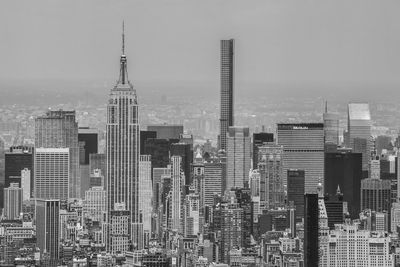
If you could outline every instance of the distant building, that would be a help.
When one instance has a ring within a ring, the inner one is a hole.
[[[172,156],[171,158],[172,174],[171,172],[172,184],[172,204],[171,219],[172,223],[171,226],[173,230],[177,230],[180,234],[183,232],[182,210],[182,199],[183,193],[182,191],[184,187],[185,183],[185,179],[184,174],[182,168],[182,158],[179,156]]]
[[[305,171],[305,193],[313,192],[317,186],[320,178],[323,178],[324,174],[324,127],[323,123],[299,123],[297,124],[277,124],[277,140],[278,144],[283,146],[284,150],[283,156],[283,160],[285,163],[283,171],[284,175],[284,185],[287,185],[287,169],[301,169]]]
[[[220,249],[221,262],[228,262],[229,251],[234,248],[240,247],[242,244],[242,223],[243,209],[239,208],[238,204],[224,204],[221,208],[221,244]]]
[[[173,156],[180,156],[182,159],[182,168],[184,172],[185,176],[185,185],[190,186],[192,182],[191,165],[193,162],[193,148],[192,144],[186,143],[173,143],[175,144],[171,144],[170,151],[170,155]]]
[[[19,218],[22,211],[23,193],[21,188],[19,188],[17,183],[11,183],[9,187],[5,188],[4,189],[4,209],[3,214],[6,219],[11,220],[15,220]]]
[[[362,167],[363,171],[368,171],[369,162],[371,155],[372,146],[371,139],[371,117],[368,103],[348,103],[348,129],[349,137],[347,146],[353,149],[354,152],[360,152],[363,154],[362,159]],[[355,139],[360,139],[356,142]],[[361,143],[364,142],[365,146],[366,147]]]
[[[80,151],[79,156],[79,160],[81,165],[89,165],[89,155],[92,154],[97,154],[98,152],[98,130],[87,127],[79,127],[78,130],[78,139]]]
[[[90,218],[94,221],[103,222],[105,222],[105,215],[107,210],[106,203],[106,192],[103,187],[104,186],[95,186],[85,192],[85,199],[83,207],[83,213],[84,213],[86,217]]]
[[[151,220],[153,212],[152,206],[153,196],[153,192],[151,176],[152,172],[151,171],[151,155],[140,155],[139,164],[139,199],[138,203],[139,207],[139,213],[141,213],[141,219],[139,222],[143,223],[144,232],[151,233]]]
[[[40,250],[42,259],[46,254],[52,260],[59,260],[59,222],[60,204],[59,200],[46,199],[48,200],[40,199],[36,199],[36,231],[37,245]]]
[[[220,81],[221,85],[220,92],[220,124],[219,145],[219,149],[223,150],[227,150],[227,138],[228,128],[234,125],[234,70],[235,66],[234,45],[234,39],[228,40],[221,40],[220,49],[220,60],[221,64],[220,75]]]
[[[227,190],[234,188],[243,188],[245,183],[248,181],[248,175],[251,168],[251,161],[250,142],[249,127],[244,127],[235,126],[233,127],[229,127],[227,135],[227,174],[226,178]]]
[[[34,154],[35,188],[35,197],[43,199],[53,199],[68,200],[69,196],[69,189],[72,189],[69,185],[70,180],[69,175],[70,152],[69,148],[36,148]]]
[[[159,125],[148,125],[147,127],[147,131],[156,132],[157,139],[179,139],[179,135],[183,134],[183,125],[176,125],[163,124]]]
[[[204,162],[204,181],[201,187],[201,197],[203,200],[204,205],[213,206],[214,204],[214,198],[215,194],[222,195],[222,171],[223,166],[219,161],[212,162]]]
[[[33,173],[31,173],[31,170],[27,168],[23,168],[25,169],[21,170],[21,187],[23,191],[23,201],[29,200],[31,197],[31,192],[33,191],[32,187],[33,187],[32,179]]]
[[[140,155],[141,155],[145,154],[144,150],[145,146],[145,141],[148,139],[156,139],[157,137],[157,132],[155,131],[145,131],[141,130],[140,133]]]
[[[33,148],[31,147],[17,146],[19,147],[11,147],[9,152],[5,152],[5,164],[4,168],[5,168],[4,172],[5,178],[4,183],[4,187],[9,187],[11,183],[17,183],[21,187],[22,178],[20,173],[25,169],[30,170],[32,175],[29,177],[32,187],[30,187],[31,191],[25,193],[29,193],[32,197],[33,189],[33,184],[34,180],[33,173]]]
[[[385,211],[389,212],[391,207],[391,184],[390,180],[384,180],[373,178],[366,178],[361,181],[361,210],[370,209],[373,211],[381,212]]]
[[[325,112],[323,113],[324,129],[325,143],[330,144],[339,145],[339,116],[335,114],[331,113],[328,113],[327,103],[326,102],[325,108]]]

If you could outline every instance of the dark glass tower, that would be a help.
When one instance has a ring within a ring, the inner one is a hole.
[[[259,132],[261,133],[253,133],[253,144],[252,142],[253,149],[252,153],[253,161],[253,169],[256,169],[258,165],[258,153],[259,149],[258,148],[264,144],[262,143],[268,142],[272,142],[274,141],[274,137],[273,133]]]
[[[233,108],[234,101],[233,97],[234,97],[233,91],[234,87],[234,39],[228,40],[221,40],[221,67],[220,80],[221,84],[220,99],[220,126],[219,145],[219,149],[226,150],[227,143],[227,139],[226,135],[229,127],[234,125]]]
[[[319,260],[319,208],[318,199],[318,194],[305,194],[304,197],[304,266],[311,267],[317,267]]]
[[[305,180],[305,174],[304,170],[290,169],[287,172],[288,182],[287,189],[287,193],[288,203],[293,202],[293,203],[295,207],[295,213],[296,221],[301,221],[302,217],[303,217],[304,207]]]

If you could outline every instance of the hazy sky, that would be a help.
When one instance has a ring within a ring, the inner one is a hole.
[[[219,79],[219,39],[236,38],[237,80],[241,82],[274,83],[343,83],[400,84],[400,1],[340,0],[327,1],[231,0],[162,0],[125,1],[95,0],[91,1],[77,0],[34,0],[2,0],[0,4],[0,80],[61,79],[112,82],[118,78],[118,62],[121,49],[121,23],[125,20],[129,78],[140,83],[164,82],[172,85],[175,81],[186,82],[196,82],[201,81],[217,83]]]

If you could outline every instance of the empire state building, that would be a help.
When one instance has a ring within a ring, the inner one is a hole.
[[[128,79],[127,64],[127,59],[125,53],[124,30],[122,36],[122,54],[120,58],[120,72],[118,81],[114,87],[110,92],[107,108],[106,141],[107,203],[108,216],[114,212],[124,210],[126,215],[127,210],[130,215],[129,221],[132,223],[139,222],[138,209],[138,173],[139,151],[139,136],[138,105],[136,91]]]

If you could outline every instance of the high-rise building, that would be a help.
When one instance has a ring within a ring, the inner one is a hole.
[[[249,172],[251,168],[251,155],[250,146],[251,140],[249,133],[249,127],[244,127],[234,126],[229,128],[227,134],[227,145],[226,149],[227,153],[226,186],[227,184],[226,190],[229,190],[233,188],[243,188],[245,183],[247,183],[248,179]]]
[[[183,216],[182,211],[183,193],[182,191],[185,184],[185,180],[184,174],[182,168],[182,158],[179,156],[172,156],[171,161],[172,171],[171,169],[172,186],[171,190],[172,194],[171,207],[172,208],[171,213],[171,228],[178,231],[178,232],[182,233],[183,228],[182,222]]]
[[[124,203],[114,203],[113,209],[108,211],[108,224],[109,228],[107,238],[108,243],[107,246],[107,250],[113,254],[120,253],[124,253],[130,249],[129,245],[131,240],[135,240],[131,234],[133,225],[130,220],[131,218],[131,213],[128,209],[127,211]]]
[[[258,150],[259,146],[261,146],[266,142],[270,143],[274,141],[274,137],[273,133],[261,132],[259,133],[253,133],[252,148],[253,148],[252,153],[253,153],[252,158],[253,162],[252,163],[253,169],[256,169],[258,166]]]
[[[152,172],[151,171],[151,155],[140,155],[139,166],[139,191],[138,189],[139,197],[139,212],[141,215],[141,219],[139,222],[143,223],[143,228],[145,232],[151,233],[151,221],[153,210],[152,208],[153,192],[151,176]]]
[[[101,170],[102,169],[94,169],[92,173],[90,174],[89,187],[90,188],[97,186],[100,186],[105,187],[104,180],[104,175]]]
[[[145,154],[144,150],[145,146],[145,141],[148,139],[156,139],[157,137],[157,132],[155,131],[145,131],[141,130],[140,133],[140,153],[141,155]]]
[[[109,212],[113,211],[115,203],[123,203],[126,205],[125,210],[131,213],[130,223],[138,222],[139,218],[138,213],[138,183],[139,147],[139,124],[138,103],[136,91],[128,79],[127,60],[124,49],[124,32],[121,37],[123,37],[122,54],[120,58],[120,71],[119,78],[113,89],[111,89],[107,107],[106,142],[106,166],[108,209]]]
[[[359,217],[360,207],[360,193],[362,174],[362,153],[353,153],[350,151],[340,150],[336,153],[325,153],[325,182],[324,184],[325,188],[324,192],[331,197],[336,195],[338,186],[343,194],[343,201],[347,202],[348,206],[348,210],[351,218],[355,219]]]
[[[18,183],[11,183],[9,187],[5,188],[4,189],[4,209],[3,214],[6,219],[10,220],[14,220],[19,218],[22,211],[23,193],[21,188],[19,188]]]
[[[331,230],[335,229],[335,224],[343,224],[344,222],[344,207],[345,203],[343,201],[343,196],[341,193],[339,187],[338,190],[336,197],[331,196],[325,197],[324,202],[328,218],[328,225]]]
[[[260,196],[261,206],[265,208],[275,208],[284,206],[284,197],[283,174],[283,146],[272,143],[265,143],[258,147],[258,167],[260,175]]]
[[[31,198],[31,194],[33,185],[31,178],[32,178],[33,174],[28,168],[23,168],[25,169],[21,170],[21,187],[23,191],[23,201],[29,200]]]
[[[89,157],[89,169],[91,174],[93,173],[95,169],[97,169],[101,170],[101,172],[104,176],[106,173],[106,155],[104,154],[90,154]]]
[[[220,80],[221,84],[220,93],[220,126],[219,145],[219,149],[226,150],[227,148],[227,136],[228,128],[234,125],[234,62],[234,39],[228,40],[221,40],[221,45],[220,49],[221,57],[221,65]]]
[[[304,215],[304,204],[305,184],[304,186],[305,179],[304,170],[290,169],[288,170],[287,171],[287,198],[289,203],[293,202],[295,209],[295,213],[296,221],[301,221]]]
[[[146,140],[145,141],[144,154],[149,155],[151,155],[152,164],[152,168],[166,168],[170,162],[170,155],[171,145],[175,143],[178,143],[180,141],[177,139],[156,139],[150,138]]]
[[[5,176],[4,186],[9,187],[11,183],[18,183],[19,186],[21,186],[21,171],[25,169],[25,168],[31,171],[30,182],[32,186],[34,181],[33,178],[33,148],[31,147],[20,146],[16,147],[10,147],[10,151],[5,153],[5,164],[4,168],[5,168],[4,172]],[[32,191],[27,193],[32,194],[33,192],[33,187],[31,187]]]
[[[54,199],[67,200],[69,195],[69,189],[72,189],[69,185],[70,179],[69,180],[70,171],[70,148],[36,148],[34,152],[34,175],[35,179],[34,186],[35,186],[34,195],[36,198],[47,199]]]
[[[105,222],[105,214],[107,210],[106,203],[107,198],[106,197],[106,192],[103,187],[104,186],[94,186],[85,192],[85,199],[83,207],[83,213],[86,215],[84,216],[90,218],[94,221],[103,222]]]
[[[221,230],[221,241],[220,252],[221,262],[227,263],[229,259],[228,255],[230,250],[234,248],[241,247],[242,245],[242,236],[243,238],[242,229],[242,225],[243,209],[241,209],[237,203],[224,203],[221,207],[221,220],[220,224]]]
[[[191,167],[192,162],[193,164],[193,153],[192,144],[186,143],[173,143],[175,144],[171,144],[170,152],[171,156],[180,156],[182,159],[182,166],[185,176],[185,185],[190,186],[192,182]]]
[[[156,138],[159,139],[177,139],[179,140],[181,134],[183,134],[183,125],[174,125],[166,124],[162,124],[160,125],[148,125],[147,127],[147,131],[157,132],[156,133]]]
[[[325,143],[339,145],[339,119],[338,115],[332,113],[328,113],[327,102],[325,104],[325,111],[323,114],[324,129]]]
[[[189,236],[198,235],[200,232],[200,199],[198,194],[194,193],[191,193],[185,196],[185,203],[184,210],[185,208],[184,218],[183,218],[185,222],[184,227],[184,236]]]
[[[81,165],[89,165],[89,158],[90,154],[97,154],[98,152],[98,130],[87,127],[79,127],[78,130],[78,139],[80,151],[79,157],[79,161]]]
[[[360,229],[359,224],[351,224],[347,223],[342,225],[338,225],[329,235],[329,248],[327,251],[327,266],[380,266],[385,267],[394,266],[394,260],[393,256],[390,252],[390,238],[387,234],[380,232],[373,232]]]
[[[283,156],[284,167],[283,171],[284,175],[284,185],[287,185],[287,169],[300,169],[305,171],[305,193],[313,192],[317,186],[319,181],[324,175],[324,125],[321,123],[301,123],[297,124],[277,124],[277,140],[278,144],[283,146],[284,151]]]
[[[161,198],[162,190],[162,178],[166,176],[170,178],[171,172],[171,170],[170,165],[169,167],[163,168],[153,168],[153,178],[152,182],[153,192],[153,211],[156,212],[159,208],[162,203],[162,196]]]
[[[391,232],[393,233],[397,233],[397,230],[400,225],[400,203],[398,202],[394,202],[393,204],[392,202],[391,213]]]
[[[69,198],[80,198],[81,187],[79,165],[79,154],[78,131],[78,124],[76,120],[76,116],[75,111],[66,111],[60,110],[56,111],[48,110],[46,114],[35,119],[35,148],[69,148],[69,161],[70,159],[69,168]]]
[[[348,129],[349,137],[347,146],[353,149],[354,152],[362,152],[362,167],[363,171],[368,171],[370,157],[371,157],[372,144],[371,139],[371,117],[368,103],[348,103]],[[362,144],[363,141],[365,144],[365,148]],[[356,138],[362,140],[355,141]]]
[[[391,180],[384,180],[373,178],[366,178],[361,181],[361,210],[370,209],[377,212],[382,212],[384,211],[389,212],[391,207]]]
[[[304,266],[313,267],[317,267],[319,263],[319,204],[318,200],[319,200],[318,194],[305,194],[304,197],[304,250]]]
[[[222,195],[222,171],[223,165],[217,160],[211,162],[204,162],[204,181],[201,187],[201,194],[202,202],[205,205],[212,207],[214,205],[214,201],[215,195]]]
[[[41,199],[36,199],[36,229],[37,245],[40,249],[41,257],[47,255],[50,259],[55,261],[59,259],[59,224],[60,204],[60,200],[48,199],[47,200]],[[51,266],[57,266],[55,264]]]

